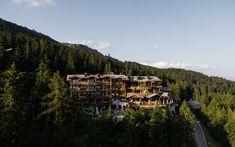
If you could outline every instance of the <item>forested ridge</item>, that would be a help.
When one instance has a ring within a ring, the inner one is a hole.
[[[191,113],[184,102],[181,114],[173,118],[167,110],[163,110],[157,109],[152,112],[141,110],[136,111],[128,110],[124,121],[114,125],[110,119],[110,114],[106,114],[100,118],[96,118],[80,114],[80,108],[72,98],[70,98],[66,89],[65,78],[67,74],[88,73],[92,74],[113,72],[118,74],[120,73],[128,75],[153,75],[157,76],[163,80],[163,86],[168,86],[171,90],[171,96],[177,98],[180,104],[185,100],[196,99],[202,103],[202,110],[200,114],[201,119],[204,120],[208,128],[213,132],[213,136],[219,139],[220,143],[226,146],[235,146],[234,140],[235,136],[235,110],[235,83],[231,81],[218,77],[211,77],[197,72],[180,69],[159,69],[152,67],[129,61],[123,62],[109,56],[103,55],[96,50],[83,45],[62,43],[56,41],[47,36],[42,34],[17,25],[13,23],[0,19],[0,106],[1,116],[0,123],[1,141],[0,145],[5,146],[11,145],[26,146],[38,145],[39,146],[54,146],[59,144],[63,146],[73,145],[88,146],[107,146],[111,144],[114,146],[152,146],[171,146],[194,145],[192,138],[189,134],[193,132],[190,126],[193,122],[188,118],[184,118],[184,113]],[[179,135],[183,138],[175,138],[174,133],[184,133]],[[106,128],[110,125],[110,130]],[[157,144],[153,140],[158,140]],[[180,130],[187,129],[182,132]]]

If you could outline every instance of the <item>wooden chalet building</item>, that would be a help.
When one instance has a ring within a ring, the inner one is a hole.
[[[77,98],[80,102],[93,103],[100,105],[105,105],[112,104],[122,108],[132,105],[148,108],[153,108],[157,105],[162,106],[166,106],[174,101],[168,97],[168,92],[165,92],[161,85],[161,79],[155,76],[131,76],[129,77],[125,75],[119,75],[111,73],[103,75],[99,74],[93,75],[83,74],[71,75],[67,75],[67,81],[69,81],[70,94],[73,98]]]
[[[128,77],[124,75],[118,75],[110,74],[102,75],[98,74],[94,75],[79,74],[77,75],[67,75],[67,79],[70,83],[70,95],[75,98],[77,98],[82,101],[88,102],[101,103],[110,103],[113,97],[114,98],[121,98],[126,97],[126,82],[128,81]]]
[[[162,90],[161,81],[162,80],[155,76],[132,76],[130,77],[129,78],[129,86],[127,89],[127,97],[128,101],[140,107],[149,108],[155,108],[155,107],[159,101],[159,100],[161,97]]]

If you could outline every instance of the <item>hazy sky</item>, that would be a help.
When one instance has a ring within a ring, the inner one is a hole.
[[[96,49],[105,54],[109,54],[114,57],[123,60],[134,61],[162,68],[173,67],[189,69],[199,71],[211,75],[216,75],[235,80],[235,0],[0,0],[0,17],[46,34],[55,39],[62,42],[72,42],[85,44]]]

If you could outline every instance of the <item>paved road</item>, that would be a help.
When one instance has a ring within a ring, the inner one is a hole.
[[[201,127],[199,122],[198,122],[194,125],[195,131],[195,139],[198,147],[208,147],[206,139],[203,131]]]

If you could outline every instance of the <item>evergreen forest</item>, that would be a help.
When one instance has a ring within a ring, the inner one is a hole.
[[[208,129],[211,135],[224,147],[235,147],[235,82],[219,77],[211,77],[198,72],[188,70],[171,68],[167,69],[160,69],[127,61],[123,62],[108,55],[104,55],[96,50],[84,45],[63,43],[57,41],[43,34],[4,20],[0,18],[0,146],[6,147],[11,146],[17,147],[32,146],[62,146],[101,147],[121,147],[125,146],[130,147],[181,147],[196,146],[194,139],[194,131],[193,126],[197,118],[201,120]],[[171,96],[176,98],[180,106],[179,114],[173,115],[166,109],[155,108],[153,111],[142,109],[129,109],[125,111],[123,121],[114,122],[112,119],[112,110],[108,108],[107,112],[99,116],[92,116],[81,113],[81,107],[69,94],[68,84],[66,81],[66,74],[72,74],[87,73],[91,74],[104,73],[113,72],[117,74],[134,75],[150,75],[157,76],[162,79],[163,86],[171,88]],[[202,106],[200,112],[193,112],[186,102],[189,100],[196,100],[200,102]]]

